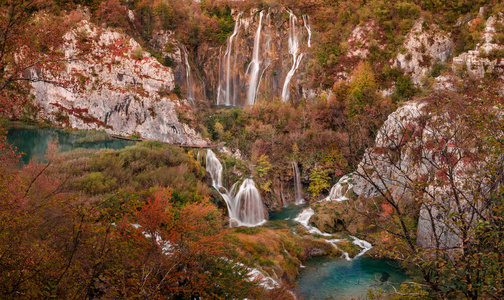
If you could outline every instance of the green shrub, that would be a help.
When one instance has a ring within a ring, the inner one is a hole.
[[[137,46],[139,47],[135,47],[132,51],[132,57],[137,60],[141,60],[143,58],[144,54],[144,50],[141,47]]]
[[[81,184],[82,190],[91,195],[103,194],[107,192],[110,192],[117,188],[117,179],[109,177],[105,177],[101,172],[95,172],[90,174],[89,174],[82,179]]]
[[[177,95],[179,99],[180,98],[181,100],[182,96],[182,92],[181,87],[178,83],[175,83],[175,86],[173,90],[173,93]]]

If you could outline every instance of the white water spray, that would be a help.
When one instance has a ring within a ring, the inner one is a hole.
[[[212,185],[224,199],[227,205],[230,219],[230,225],[253,227],[264,224],[266,221],[265,217],[266,211],[262,202],[259,192],[252,179],[245,179],[235,194],[236,186],[236,182],[229,190],[222,186],[222,165],[214,153],[214,152],[209,149],[206,156],[206,169],[212,179]]]
[[[299,222],[302,226],[306,228],[310,234],[316,234],[329,237],[333,235],[323,232],[321,232],[318,228],[311,226],[309,222],[311,218],[315,213],[311,207],[305,209],[300,213],[298,215],[293,221]],[[357,238],[353,236],[349,237],[353,239],[352,243],[358,246],[362,249],[360,253],[353,258],[355,259],[360,257],[372,248],[372,245],[368,242]],[[342,252],[342,257],[348,261],[352,260],[347,252],[340,249],[337,245],[340,242],[344,241],[346,239],[325,239],[324,241],[330,244],[334,247]]]
[[[330,192],[328,196],[324,199],[321,201],[342,201],[349,200],[348,195],[350,191],[353,187],[352,180],[352,174],[348,174],[340,178],[340,180],[332,187]]]
[[[193,81],[191,75],[191,71],[189,62],[188,57],[187,49],[184,48],[184,52],[186,71],[186,87],[187,99],[190,103],[194,103],[193,91],[192,89]]]
[[[289,14],[289,21],[288,42],[288,46],[289,52],[292,56],[293,64],[285,79],[282,91],[282,101],[284,102],[288,100],[289,96],[289,85],[292,78],[295,72],[298,68],[302,58],[303,54],[298,55],[299,46],[299,42],[296,28],[297,24],[297,18],[292,11],[288,10],[287,11]]]
[[[235,211],[233,212],[234,218],[240,226],[246,226],[250,227],[260,225],[266,222],[265,216],[266,212],[262,203],[259,192],[255,185],[254,181],[251,179],[245,179],[239,189],[236,195],[233,200],[234,200]]]
[[[307,46],[310,47],[311,47],[311,37],[312,33],[311,31],[310,20],[308,15],[303,15],[303,21],[305,29],[307,30],[308,36]]]
[[[224,60],[226,65],[225,70],[225,87],[224,92],[219,88],[217,103],[219,105],[223,105],[230,106],[231,104],[235,105],[235,90],[234,83],[232,86],[231,81],[234,77],[232,74],[231,64],[231,60],[233,49],[233,41],[239,32],[241,25],[241,18],[242,12],[240,12],[237,17],[232,35],[229,37],[226,51],[224,55]]]
[[[260,41],[263,15],[264,11],[260,11],[260,17],[254,40],[253,55],[251,63],[249,64],[250,74],[249,85],[247,95],[247,104],[252,106],[255,102],[258,87],[259,75],[261,61],[259,55],[260,45]]]
[[[300,205],[305,203],[305,201],[302,195],[301,186],[300,174],[299,169],[297,163],[293,161],[292,163],[294,176],[295,190],[295,203],[296,205]]]

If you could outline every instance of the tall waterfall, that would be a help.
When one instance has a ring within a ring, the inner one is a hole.
[[[258,87],[259,76],[260,66],[261,61],[259,55],[260,45],[260,41],[263,15],[264,11],[260,11],[260,18],[257,30],[254,39],[254,43],[252,60],[248,67],[250,70],[249,85],[247,95],[247,104],[252,105],[254,104]]]
[[[289,20],[288,43],[288,49],[291,56],[292,54],[293,63],[291,68],[286,77],[283,87],[281,96],[283,102],[287,101],[290,95],[289,90],[289,85],[292,78],[295,72],[298,68],[302,58],[303,54],[298,55],[299,47],[299,41],[296,28],[297,26],[297,18],[292,11],[288,10],[287,11],[289,14]]]
[[[304,198],[302,197],[301,184],[300,174],[299,170],[298,165],[297,163],[293,161],[292,163],[294,176],[295,190],[295,204],[298,205],[304,204],[305,202]]]
[[[190,103],[194,103],[193,89],[193,81],[191,75],[191,71],[189,62],[188,57],[187,49],[184,48],[184,53],[186,72],[186,90],[187,96],[186,94],[187,99]]]
[[[231,68],[231,61],[233,50],[233,41],[237,35],[241,26],[241,18],[242,12],[240,12],[237,17],[232,35],[229,37],[226,51],[224,55],[224,60],[226,65],[224,70],[225,84],[224,91],[222,91],[221,84],[219,81],[217,105],[224,105],[228,106],[236,104],[235,99],[236,91],[236,83],[234,79],[234,73],[235,67]],[[234,64],[236,64],[236,60],[235,58]]]
[[[222,165],[212,150],[208,149],[206,157],[206,169],[212,179],[212,186],[216,189],[226,202],[228,209],[231,225],[252,227],[260,225],[266,222],[265,216],[266,212],[259,193],[252,179],[245,179],[235,194],[237,182],[229,190],[222,186]]]
[[[312,33],[311,31],[310,20],[308,15],[302,15],[303,20],[305,29],[307,30],[308,36],[307,46],[310,47],[311,47],[311,37]]]

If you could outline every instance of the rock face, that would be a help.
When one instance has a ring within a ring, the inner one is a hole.
[[[97,28],[86,21],[82,21],[77,28],[66,34],[65,55],[69,61],[64,68],[52,81],[60,84],[44,81],[34,82],[32,86],[33,102],[41,108],[39,118],[81,129],[102,129],[109,133],[126,136],[135,135],[148,139],[191,146],[204,146],[208,143],[190,126],[179,121],[179,116],[192,114],[192,109],[185,100],[180,100],[172,93],[175,88],[174,74],[170,68],[165,67],[143,50],[137,42],[123,34]],[[31,76],[37,76],[37,72],[33,70]]]
[[[490,190],[487,183],[496,181],[488,178],[491,174],[489,166],[498,165],[497,158],[491,155],[485,155],[484,134],[469,126],[469,122],[457,111],[448,113],[444,109],[436,110],[427,103],[410,102],[391,114],[378,133],[375,147],[366,152],[354,177],[354,192],[365,198],[385,198],[394,202],[402,209],[420,204],[417,232],[417,244],[423,248],[457,249],[467,237],[462,234],[461,229],[465,223],[469,229],[477,220],[488,213],[483,203]]]
[[[414,83],[419,84],[422,77],[427,76],[435,62],[444,63],[452,54],[454,45],[449,34],[445,34],[439,29],[437,25],[431,24],[429,28],[424,28],[422,20],[418,20],[414,24],[410,32],[406,35],[405,40],[401,48],[403,52],[398,54],[394,64],[396,66],[403,70],[406,74],[410,74]]]
[[[504,46],[493,40],[496,32],[496,24],[504,25],[504,13],[497,14],[499,15],[489,17],[486,23],[486,27],[482,33],[481,42],[477,44],[476,48],[453,58],[453,71],[456,73],[467,70],[468,75],[472,78],[483,78],[486,73],[494,73],[504,79],[504,58],[499,55],[495,58],[493,57],[495,53],[504,53]],[[475,22],[476,19],[472,21]]]

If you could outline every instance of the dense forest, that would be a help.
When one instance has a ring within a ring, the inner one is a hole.
[[[404,0],[390,1],[308,0],[184,0],[6,0],[0,2],[0,296],[6,299],[140,299],[278,299],[311,298],[296,288],[304,264],[315,257],[356,261],[363,256],[393,260],[410,279],[392,283],[383,275],[365,296],[370,299],[499,299],[504,298],[504,209],[503,192],[504,4],[497,0]],[[9,142],[9,132],[19,129],[40,130],[50,127],[77,136],[82,144],[124,139],[137,142],[121,149],[88,149],[77,147],[62,152],[59,139],[49,141],[43,158],[31,157],[25,164],[26,153]],[[296,206],[296,218],[275,219],[272,215]],[[259,221],[248,218],[253,208]]]

